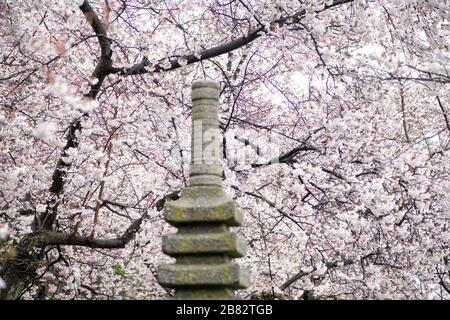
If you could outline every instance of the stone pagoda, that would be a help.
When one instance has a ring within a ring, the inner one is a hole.
[[[192,84],[192,118],[191,159],[189,177],[189,186],[182,191],[180,199],[165,203],[164,213],[165,221],[178,228],[178,233],[166,235],[162,239],[163,253],[176,258],[176,263],[160,266],[157,275],[158,281],[162,286],[175,289],[174,299],[235,299],[234,290],[247,287],[249,283],[248,272],[232,262],[233,258],[243,257],[246,252],[246,242],[230,232],[229,228],[242,225],[242,213],[233,200],[227,196],[222,186],[222,149],[221,145],[222,137],[219,130],[218,121],[218,109],[219,87],[215,82],[205,81],[199,81]]]

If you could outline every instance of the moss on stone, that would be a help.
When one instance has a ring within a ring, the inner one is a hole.
[[[222,233],[210,233],[194,234],[190,233],[186,234],[177,234],[167,235],[163,237],[163,252],[169,255],[174,256],[185,254],[226,254],[232,257],[244,257],[246,250],[246,244],[244,240],[229,232],[224,232]]]
[[[179,264],[165,265],[158,270],[157,277],[159,283],[164,286],[171,288],[194,287],[224,287],[235,288],[235,289],[248,287],[249,283],[249,278],[246,270],[241,270],[237,264],[225,263],[227,264],[209,265],[211,264],[203,265],[199,264],[191,265],[183,265]]]
[[[166,202],[164,214],[166,221],[175,226],[183,224],[202,223],[225,223],[231,226],[239,226],[242,222],[242,214],[237,208],[233,200],[229,199],[223,191],[214,190],[219,188],[212,187],[210,188],[201,187],[189,187],[182,194],[181,198],[175,201]]]

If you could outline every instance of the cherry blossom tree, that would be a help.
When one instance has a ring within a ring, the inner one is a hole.
[[[249,241],[248,255],[239,262],[251,272],[252,286],[239,294],[245,299],[448,299],[450,295],[450,201],[449,20],[449,0],[170,0],[0,1],[0,185],[0,298],[5,299],[156,299],[172,293],[156,284],[155,267],[169,259],[161,253],[161,235],[172,231],[162,218],[164,202],[177,199],[187,180],[190,151],[190,85],[194,79],[211,79],[221,83],[220,116],[224,155],[224,185],[245,213],[245,224],[238,232]]]

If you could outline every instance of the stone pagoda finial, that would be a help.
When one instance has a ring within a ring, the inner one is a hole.
[[[192,84],[192,122],[191,159],[189,185],[182,192],[180,199],[166,203],[164,211],[165,221],[178,228],[178,233],[163,236],[163,252],[177,259],[175,264],[165,265],[160,266],[157,275],[158,281],[162,286],[176,289],[174,299],[234,299],[234,289],[244,288],[249,285],[249,277],[247,271],[242,269],[236,264],[232,263],[232,258],[244,256],[246,251],[246,242],[229,231],[229,226],[239,226],[242,222],[242,214],[232,199],[227,196],[221,185],[222,168],[221,135],[219,131],[217,112],[219,93],[219,89],[216,83],[208,81],[199,81]]]

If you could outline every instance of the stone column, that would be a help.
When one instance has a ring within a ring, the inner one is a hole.
[[[162,286],[176,289],[174,299],[234,299],[234,289],[245,288],[249,285],[249,277],[247,271],[242,269],[236,264],[232,262],[232,258],[243,257],[246,251],[246,242],[229,231],[229,227],[242,225],[242,212],[237,207],[234,201],[227,196],[222,187],[222,164],[221,136],[218,125],[217,111],[219,94],[219,89],[216,83],[208,81],[199,81],[192,84],[192,101],[193,105],[192,116],[191,157],[189,185],[182,191],[180,199],[166,203],[164,210],[165,221],[178,228],[178,233],[163,236],[163,253],[176,258],[176,263],[159,267],[157,277],[159,282]]]

